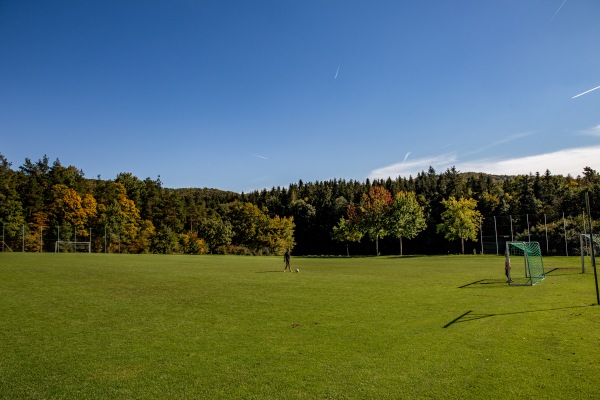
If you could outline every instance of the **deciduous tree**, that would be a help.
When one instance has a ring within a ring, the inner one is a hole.
[[[58,225],[66,225],[75,229],[82,231],[82,235],[87,236],[86,226],[89,220],[95,217],[97,212],[97,205],[96,201],[92,195],[88,194],[82,198],[74,189],[70,188],[63,184],[58,184],[53,186],[53,194],[54,200],[52,204],[52,208],[53,214]]]
[[[464,239],[477,241],[477,234],[479,230],[479,225],[481,218],[481,213],[476,208],[478,202],[474,199],[469,199],[461,198],[458,200],[451,196],[448,200],[442,200],[442,204],[446,210],[441,214],[442,222],[437,227],[437,231],[444,234],[446,239],[451,240],[461,239],[461,253],[464,253]]]
[[[423,208],[418,202],[414,192],[408,192],[400,191],[395,197],[390,206],[389,219],[389,232],[399,239],[400,247],[400,255],[403,255],[403,251],[402,238],[412,239],[425,229],[427,225],[424,214]]]
[[[358,226],[350,220],[346,219],[342,216],[339,221],[337,225],[333,229],[333,235],[334,240],[341,242],[345,244],[347,256],[350,256],[349,247],[349,242],[358,242],[362,239],[363,235]]]
[[[389,208],[392,200],[390,192],[381,186],[371,186],[368,192],[362,195],[360,202],[357,208],[351,206],[349,210],[349,216],[351,216],[351,221],[359,226],[361,231],[371,239],[375,241],[376,255],[379,255],[379,239],[387,236],[389,224],[388,220]]]
[[[199,237],[202,238],[208,247],[208,251],[212,254],[217,249],[222,246],[226,246],[231,244],[233,235],[232,225],[228,221],[224,221],[217,215],[213,216],[200,219],[198,226]]]

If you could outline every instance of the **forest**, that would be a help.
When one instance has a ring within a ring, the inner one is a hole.
[[[57,158],[52,164],[47,156],[34,162],[27,158],[17,169],[0,153],[0,216],[3,251],[37,251],[77,250],[77,243],[89,243],[89,251],[114,253],[205,254],[235,254],[258,255],[282,254],[288,248],[295,255],[313,255],[336,256],[483,253],[499,253],[504,240],[539,240],[546,254],[576,254],[580,249],[580,235],[593,229],[600,210],[600,174],[586,165],[577,177],[554,175],[549,171],[510,176],[458,171],[453,167],[439,173],[431,167],[414,177],[360,182],[340,179],[318,182],[302,182],[246,193],[237,193],[211,188],[165,188],[158,177],[141,179],[127,172],[119,173],[115,179],[86,178],[83,171],[74,166],[64,166]],[[586,198],[589,199],[591,219],[586,213]]]

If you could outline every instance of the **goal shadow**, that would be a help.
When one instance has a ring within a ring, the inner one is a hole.
[[[549,275],[554,276],[569,275],[573,275],[582,274],[582,272],[581,268],[553,268],[551,269],[545,273],[547,277]]]
[[[461,289],[463,288],[476,287],[479,285],[506,285],[507,283],[506,279],[482,279],[457,287]]]
[[[593,307],[597,304],[591,304],[589,305],[575,306],[552,308],[535,310],[523,311],[519,311],[503,313],[476,313],[472,311],[474,310],[469,310],[443,326],[444,329],[449,327],[457,323],[463,323],[486,318],[503,316],[510,315],[542,312],[582,308]]]

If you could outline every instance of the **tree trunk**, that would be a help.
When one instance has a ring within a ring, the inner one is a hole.
[[[376,235],[376,241],[375,239],[376,245],[376,256],[379,256],[378,243],[378,237],[380,236]]]
[[[349,251],[349,244],[350,243],[346,242],[346,249],[348,258],[350,256]]]
[[[400,256],[404,255],[403,254],[403,251],[402,236],[399,237],[400,249]]]
[[[465,255],[464,254],[464,238],[461,238],[461,254]]]

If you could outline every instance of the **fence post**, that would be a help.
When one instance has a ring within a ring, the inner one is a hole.
[[[564,231],[565,243],[566,256],[568,256],[568,244],[566,226],[566,221],[564,215],[564,211],[563,214],[563,227]],[[585,222],[584,223],[584,232],[585,230]],[[585,221],[585,217],[584,220]]]
[[[584,239],[586,242],[587,240],[585,233],[584,235],[580,235],[580,250],[581,258],[582,274],[585,273],[585,257],[583,249],[584,249]],[[587,244],[585,245],[586,247],[587,245]]]
[[[588,213],[591,243],[591,260],[594,271],[595,284],[597,301],[597,305],[600,305],[600,295],[598,281],[596,265],[595,258],[595,254],[593,242],[593,237],[592,220],[590,207],[589,196],[589,192],[586,192],[586,206]]]
[[[497,255],[499,254],[499,247],[498,240],[497,227],[496,216],[494,216],[494,220],[495,236],[496,245]]]
[[[484,252],[483,241],[482,222],[482,216],[480,219],[479,226],[480,230],[481,248],[481,253],[483,256]]]
[[[544,215],[544,222],[545,226],[546,242],[546,247],[547,255],[549,255],[549,244],[548,237],[547,220],[545,212]]]

